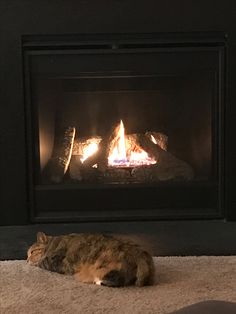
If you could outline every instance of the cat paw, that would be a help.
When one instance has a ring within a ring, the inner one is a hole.
[[[97,285],[102,285],[102,280],[98,279],[100,278],[95,278],[94,282],[93,283]]]

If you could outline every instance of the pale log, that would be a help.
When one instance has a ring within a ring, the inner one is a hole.
[[[69,168],[69,170],[70,178],[77,181],[81,181],[83,177],[82,170],[82,163],[79,155],[73,155],[72,154],[70,163]]]
[[[161,181],[176,179],[190,180],[194,178],[194,173],[192,167],[187,163],[177,158],[170,153],[162,149],[161,149],[159,145],[155,144],[151,141],[144,135],[140,134],[138,137],[138,142],[141,147],[152,157],[153,157],[157,160],[157,164],[154,165],[148,169],[153,172],[153,177]],[[142,171],[140,170],[136,170],[137,172]]]
[[[83,153],[87,146],[95,142],[98,146],[98,151],[84,161],[84,165],[87,169],[87,167],[91,167],[95,164],[100,164],[100,165],[104,163],[103,158],[107,159],[109,153],[115,146],[117,144],[116,129],[114,129],[111,134],[111,135],[103,138],[103,140],[101,136],[88,137],[84,138],[75,138],[73,148],[72,155],[78,155],[83,156]],[[160,147],[166,150],[167,148],[167,144],[168,138],[165,134],[158,132],[152,131],[154,132],[146,132],[145,135],[151,139],[151,135],[154,137]],[[126,147],[127,155],[129,155],[131,151],[135,151],[137,148],[137,138],[138,134],[126,134]]]
[[[168,141],[168,136],[160,132],[150,131],[146,132],[145,134],[150,140],[154,142],[154,140],[156,144],[160,146],[163,150],[167,151]]]
[[[114,127],[116,128],[111,128],[111,131],[107,133],[107,135],[103,137],[102,141],[100,142],[101,146],[101,152],[97,161],[97,163],[99,171],[104,172],[106,171],[108,164],[108,157],[111,150],[111,144],[114,139],[118,137],[117,136],[118,127]]]
[[[98,145],[101,142],[102,138],[103,137],[98,136],[94,136],[92,137],[87,137],[79,138],[77,137],[75,138],[72,153],[72,155],[80,155],[82,158],[85,149],[91,144],[94,143]]]
[[[61,182],[69,166],[72,153],[74,139],[75,137],[75,128],[73,127],[68,127],[63,129],[62,129],[56,136],[53,150],[52,157],[49,163],[50,163],[49,168],[48,166],[49,172],[50,172],[49,177],[52,182],[59,183]]]
[[[126,134],[125,137],[126,152],[128,156],[129,156],[132,151],[137,151],[138,145],[138,138],[140,134],[136,133],[132,133],[134,134]],[[147,138],[151,140],[153,138],[150,136],[153,136],[156,142],[162,149],[167,150],[168,138],[166,135],[160,132],[150,131],[151,132],[146,132],[145,135]],[[117,143],[117,138],[115,137],[111,139],[110,146],[110,150],[112,150],[115,146]]]
[[[104,182],[109,183],[128,183],[132,181],[133,181],[130,171],[128,168],[107,168],[105,172],[103,174],[103,178]]]
[[[87,158],[83,163],[83,167],[84,169],[89,168],[96,164],[99,169],[99,170],[103,170],[106,168],[107,162],[107,157],[106,159],[107,153],[107,149],[108,141],[105,137],[104,139],[102,139],[98,145],[98,150],[92,155]]]
[[[140,146],[150,157],[155,159],[158,163],[160,156],[160,150],[163,151],[160,147],[159,145],[153,143],[146,135],[142,134],[137,134],[135,135],[136,139],[135,140],[138,146]]]

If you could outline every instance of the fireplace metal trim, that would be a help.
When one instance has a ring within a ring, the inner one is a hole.
[[[68,212],[61,210],[58,216],[51,214],[46,205],[42,205],[41,210],[37,205],[38,201],[36,200],[40,194],[44,200],[49,198],[44,188],[35,186],[34,181],[34,165],[33,160],[36,152],[32,149],[34,141],[33,135],[38,126],[34,124],[37,119],[32,120],[32,110],[30,90],[29,62],[29,57],[33,55],[65,53],[72,54],[98,53],[133,53],[138,51],[144,53],[159,51],[161,49],[167,51],[188,51],[192,49],[197,50],[213,50],[219,52],[219,86],[224,86],[226,49],[226,35],[222,32],[215,32],[213,33],[194,33],[178,34],[174,33],[164,34],[109,34],[73,35],[25,36],[22,37],[22,46],[24,58],[25,98],[27,117],[28,122],[27,127],[27,133],[29,169],[29,181],[28,181],[31,218],[31,222],[44,221],[84,221],[97,220],[100,218],[90,209],[87,215],[81,210],[81,215],[71,212],[70,220],[68,217]],[[218,169],[219,182],[214,184],[216,186],[215,195],[217,202],[212,208],[203,208],[204,206],[192,210],[183,206],[180,211],[173,212],[173,208],[162,209],[160,207],[154,214],[143,208],[143,214],[138,210],[132,210],[130,218],[127,210],[127,216],[122,215],[118,210],[111,213],[105,210],[99,213],[101,220],[126,220],[146,219],[150,220],[157,219],[179,219],[202,218],[222,218],[226,216],[224,202],[224,103],[225,95],[221,92],[217,102],[219,111],[214,118],[216,123],[219,127],[219,132],[216,136],[218,139],[215,145],[217,152],[218,160],[217,164],[222,166]],[[56,207],[61,205],[52,199],[49,201]],[[78,189],[74,189],[74,193],[78,192]],[[209,189],[208,184],[204,188]],[[52,189],[56,191],[57,187]]]

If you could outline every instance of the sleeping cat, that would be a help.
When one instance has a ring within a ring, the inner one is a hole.
[[[116,238],[111,236],[99,234],[71,234],[59,236],[48,236],[42,232],[37,233],[37,241],[28,250],[28,255],[27,262],[31,265],[36,266],[51,271],[63,274],[74,275],[79,281],[87,283],[93,283],[113,287],[127,286],[133,284],[140,286],[148,285],[152,283],[154,275],[154,266],[152,256],[136,244]]]

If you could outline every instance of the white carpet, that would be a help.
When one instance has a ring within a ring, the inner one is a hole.
[[[160,257],[154,258],[156,267],[156,282],[154,286],[139,288],[135,287],[121,288],[110,288],[94,285],[83,284],[75,281],[73,277],[48,272],[35,267],[30,266],[24,261],[0,261],[0,314],[23,313],[32,314],[47,313],[58,314],[62,313],[71,314],[82,313],[80,314],[105,313],[109,314],[116,313],[124,314],[129,313],[135,314],[137,313],[154,314],[169,313],[173,311],[202,300],[214,300],[236,301],[236,256],[229,257]]]

